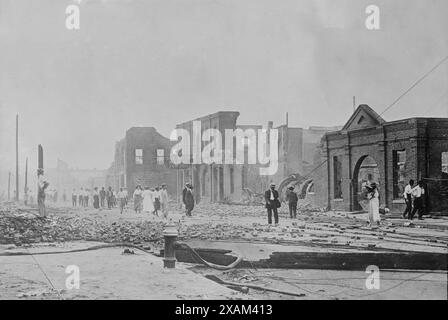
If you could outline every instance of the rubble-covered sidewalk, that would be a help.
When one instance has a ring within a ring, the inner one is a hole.
[[[325,246],[347,246],[359,248],[382,248],[413,251],[446,252],[448,223],[448,219],[444,217],[428,219],[422,221],[414,220],[410,226],[408,221],[394,216],[383,216],[381,228],[371,229],[366,226],[366,215],[335,212],[325,212],[309,210],[302,210],[295,219],[290,219],[284,209],[280,211],[280,224],[276,227],[267,225],[265,210],[260,206],[227,205],[223,204],[199,204],[193,212],[193,217],[184,217],[183,210],[171,202],[169,218],[179,227],[179,240],[246,240],[251,242],[264,241],[275,244],[317,244]],[[35,208],[20,206],[11,203],[0,206],[0,244],[13,244],[17,246],[25,246],[41,242],[63,242],[81,240],[107,242],[129,242],[143,246],[148,245],[159,247],[163,245],[162,232],[167,220],[148,214],[137,214],[128,208],[121,216],[117,209],[99,211],[89,208],[49,207],[49,217],[40,219]]]
[[[336,253],[341,252],[359,253],[366,252],[382,252],[447,254],[448,237],[447,232],[448,220],[442,217],[416,221],[410,226],[406,220],[391,215],[383,217],[382,226],[377,229],[366,228],[366,215],[335,212],[323,212],[304,205],[295,219],[290,219],[282,207],[280,214],[280,226],[267,226],[265,212],[262,206],[211,204],[198,204],[193,213],[193,217],[187,219],[176,203],[171,203],[169,216],[179,229],[179,241],[187,243],[194,247],[228,249],[232,251],[242,253],[247,261],[268,259],[273,253],[308,252]],[[117,209],[100,211],[89,208],[49,207],[49,217],[44,219],[38,218],[36,209],[5,202],[0,208],[0,253],[45,251],[52,250],[68,250],[74,246],[89,246],[100,243],[110,243],[127,242],[147,250],[160,250],[163,246],[162,234],[167,220],[147,214],[138,214],[128,209],[121,215]],[[116,279],[122,287],[130,287],[119,291],[122,295],[99,285],[89,288],[91,295],[79,292],[74,296],[67,294],[66,298],[137,298],[138,292],[133,292],[134,283],[140,288],[144,287],[155,281],[168,290],[166,295],[145,293],[140,299],[167,298],[182,299],[182,294],[177,297],[167,293],[177,290],[177,282],[169,283],[177,271],[163,271],[161,259],[135,250],[136,255],[121,255],[123,249],[110,248],[89,252],[36,256],[46,273],[57,274],[54,280],[60,282],[68,276],[63,272],[67,264],[86,264],[82,267],[90,285],[103,281],[103,275],[107,273],[106,286],[115,287],[111,283]],[[42,285],[48,282],[43,276],[42,270],[36,269],[36,263],[31,256],[11,257],[0,256],[5,263],[0,271],[0,280],[9,297],[28,298],[45,295],[34,286],[36,281]],[[197,298],[235,298],[227,288],[214,284],[227,290],[209,296],[210,290],[193,290],[188,293]],[[179,264],[185,278],[198,277],[205,282],[204,289],[209,281],[184,269],[185,264]],[[163,274],[168,279],[166,283],[160,278],[146,278],[145,273]],[[54,292],[47,294],[53,298],[59,298]],[[138,285],[143,278],[148,283]],[[349,293],[342,298],[350,298]],[[242,295],[247,299],[251,295]],[[440,283],[435,291],[440,290]]]

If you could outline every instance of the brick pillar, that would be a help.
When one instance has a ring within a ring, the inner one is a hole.
[[[351,211],[352,204],[353,198],[352,200],[353,195],[352,184],[352,180],[351,165],[350,167],[351,160],[350,147],[347,142],[344,148],[344,154],[341,160],[342,160],[342,194],[344,202],[343,207],[344,211]]]
[[[377,163],[380,175],[379,187],[380,201],[380,206],[384,204],[387,207],[392,208],[392,203],[393,197],[389,191],[389,184],[390,186],[388,175],[388,170],[387,166],[391,163],[387,158],[387,154],[386,141],[379,141],[377,145],[377,156],[375,156],[375,160]]]
[[[317,205],[325,208],[330,205],[329,198],[330,194],[329,193],[330,182],[328,178],[328,173],[330,162],[328,158],[327,153],[326,145],[322,144],[315,154],[313,164],[314,162],[314,167],[318,167],[312,174],[315,190],[315,200]]]

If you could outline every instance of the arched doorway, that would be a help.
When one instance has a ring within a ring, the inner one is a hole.
[[[304,178],[300,174],[296,173],[298,174],[293,174],[287,177],[281,181],[277,187],[279,194],[280,199],[282,202],[285,198],[287,190],[287,187],[292,186],[296,186],[303,182]]]
[[[313,186],[313,180],[311,179],[309,179],[301,183],[300,187],[299,185],[299,190],[298,195],[299,199],[305,199],[307,194],[307,192],[312,184]]]
[[[353,180],[353,210],[356,211],[363,210],[367,210],[367,201],[363,200],[361,194],[363,185],[369,183],[374,182],[379,186],[380,178],[380,173],[378,165],[374,158],[368,155],[365,155],[360,158],[356,164],[354,169]]]

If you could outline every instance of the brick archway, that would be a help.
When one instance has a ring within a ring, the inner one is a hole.
[[[402,195],[404,185],[411,179],[418,180],[422,179],[427,182],[427,213],[446,214],[448,206],[448,201],[444,196],[444,190],[441,186],[446,168],[446,162],[441,155],[448,150],[448,137],[446,133],[448,126],[448,119],[434,118],[411,118],[387,122],[369,107],[365,105],[360,105],[341,130],[326,133],[322,140],[316,163],[317,168],[313,175],[316,191],[316,201],[321,207],[325,206],[333,210],[354,211],[357,207],[359,183],[358,176],[360,167],[367,156],[371,157],[375,160],[379,173],[379,181],[380,206],[385,206],[393,212],[403,212],[405,204]],[[319,167],[323,162],[325,166]]]
[[[385,187],[384,186],[384,173],[382,173],[383,169],[381,166],[382,162],[378,160],[376,155],[364,154],[358,158],[353,169],[352,182],[352,194],[351,198],[352,200],[351,207],[353,211],[363,210],[363,209],[360,203],[360,192],[361,192],[359,183],[360,179],[360,175],[361,171],[366,171],[362,172],[372,176],[368,178],[364,177],[363,180],[372,181],[376,182],[379,186],[379,190],[381,194],[381,186]],[[362,168],[363,163],[365,163],[367,159],[367,169]]]

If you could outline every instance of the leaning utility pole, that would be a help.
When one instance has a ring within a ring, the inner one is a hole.
[[[20,200],[19,199],[19,168],[18,151],[18,119],[19,117],[17,113],[16,118],[16,201]]]

